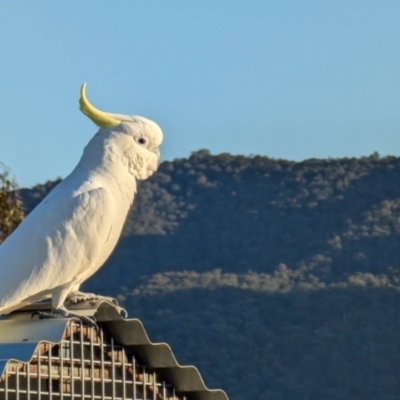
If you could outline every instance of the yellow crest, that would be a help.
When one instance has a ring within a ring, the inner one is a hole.
[[[89,103],[85,93],[86,89],[86,82],[81,86],[80,93],[80,97],[79,102],[80,106],[80,110],[94,122],[98,126],[102,128],[108,128],[116,126],[122,122],[104,112],[97,109]]]

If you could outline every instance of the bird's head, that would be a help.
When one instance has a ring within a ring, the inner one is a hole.
[[[85,93],[86,84],[82,84],[79,103],[81,111],[87,116],[102,130],[108,130],[110,137],[122,152],[125,157],[127,166],[130,173],[139,179],[147,179],[152,173],[156,171],[160,161],[160,152],[159,148],[163,139],[163,135],[159,126],[151,120],[138,116],[123,115],[107,113],[99,110],[89,103]]]

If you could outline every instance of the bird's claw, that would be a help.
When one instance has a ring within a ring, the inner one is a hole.
[[[89,293],[76,292],[70,296],[66,301],[65,305],[73,305],[87,301],[91,303],[95,303],[97,301],[101,300],[108,301],[114,305],[118,312],[123,318],[127,318],[128,314],[127,310],[119,306],[117,299],[112,297],[104,296],[97,295]]]
[[[109,298],[112,303],[117,307],[118,307],[118,301],[114,298],[111,297]]]
[[[118,306],[116,306],[116,308],[118,312],[122,317],[122,318],[126,319],[128,317],[128,313],[126,309]]]
[[[118,306],[118,301],[114,298],[106,296],[102,296],[90,293],[76,292],[74,293],[73,293],[68,297],[66,302],[70,304],[76,304],[88,301],[93,303],[100,300],[104,300],[108,301],[112,303],[116,306]]]

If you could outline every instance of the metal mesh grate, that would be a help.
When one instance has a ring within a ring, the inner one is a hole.
[[[0,398],[6,400],[59,400],[84,399],[121,400],[186,400],[184,396],[178,396],[173,387],[159,378],[154,371],[150,371],[144,366],[137,363],[134,356],[130,355],[123,347],[115,344],[113,339],[105,338],[102,331],[98,334],[94,328],[71,321],[67,327],[63,339],[60,343],[41,342],[37,348],[31,360],[25,363],[10,360],[0,380]]]

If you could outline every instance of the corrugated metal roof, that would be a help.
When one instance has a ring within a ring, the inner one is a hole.
[[[221,390],[211,390],[206,387],[202,378],[196,367],[179,365],[169,345],[165,343],[151,343],[141,321],[137,319],[125,319],[121,317],[113,304],[107,301],[99,301],[95,304],[83,303],[70,308],[74,313],[94,316],[100,328],[117,343],[128,349],[146,365],[156,370],[160,376],[169,381],[178,392],[188,395],[191,400],[228,400],[226,393]],[[2,375],[7,363],[11,360],[26,362],[31,360],[36,349],[41,342],[59,343],[71,319],[67,318],[45,319],[32,319],[34,311],[41,311],[49,309],[49,302],[31,306],[0,318],[0,376]]]

